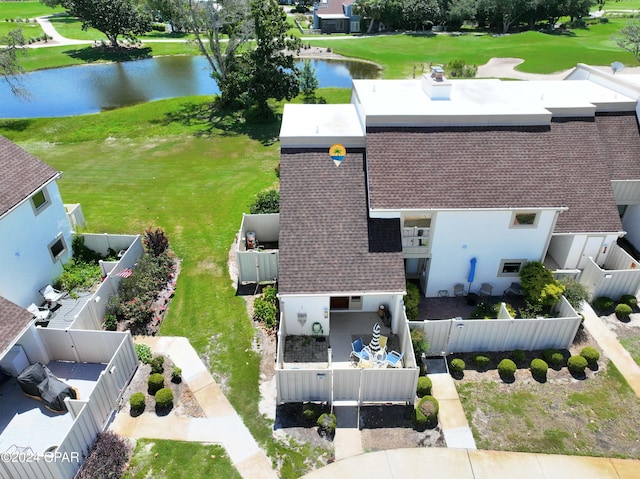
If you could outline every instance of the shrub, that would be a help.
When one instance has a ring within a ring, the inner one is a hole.
[[[501,377],[507,378],[511,378],[515,376],[515,373],[517,369],[516,365],[511,359],[505,358],[500,361],[498,365],[498,371]]]
[[[618,304],[615,308],[615,313],[617,318],[621,320],[625,320],[628,319],[632,311],[632,309],[628,304],[620,303],[622,304]]]
[[[149,376],[148,381],[148,393],[151,395],[155,395],[158,391],[164,387],[164,379],[163,375],[158,373],[154,373]]]
[[[416,391],[417,397],[421,398],[428,395],[431,395],[432,383],[431,378],[424,376],[418,378],[417,390]]]
[[[567,364],[569,371],[575,374],[582,374],[588,365],[587,361],[584,357],[580,356],[572,356],[568,359]]]
[[[585,346],[581,351],[579,355],[586,359],[589,365],[595,365],[600,358],[600,354],[598,350],[590,346]]]
[[[636,296],[634,295],[628,294],[624,294],[620,299],[620,303],[622,303],[626,304],[632,308],[632,309],[636,307],[638,302]]]
[[[526,356],[524,352],[521,350],[515,350],[511,352],[510,356],[513,361],[517,364],[520,364],[525,361]]]
[[[182,373],[182,371],[180,367],[174,366],[171,373],[171,378],[172,382],[176,383],[180,383],[182,379],[181,377]]]
[[[477,72],[477,66],[473,65],[467,65],[464,60],[454,60],[446,65],[449,75],[453,78],[474,78]]]
[[[418,286],[411,282],[407,282],[406,287],[407,293],[404,299],[406,313],[407,319],[413,320],[418,318],[420,298],[420,292]]]
[[[563,294],[567,300],[573,308],[580,308],[583,301],[588,301],[590,296],[590,295],[586,287],[574,279],[572,278],[564,278],[559,280],[565,289]]]
[[[536,304],[541,302],[542,292],[547,284],[552,284],[556,281],[553,276],[553,273],[540,262],[534,261],[528,261],[521,269],[519,274],[524,294],[526,301],[532,304]]]
[[[614,303],[613,299],[603,296],[595,299],[592,304],[594,308],[595,308],[600,311],[608,311],[613,307]]]
[[[424,329],[418,328],[413,328],[410,333],[412,343],[415,355],[418,357],[424,352],[425,354],[429,349],[429,343],[425,339]]]
[[[71,292],[78,289],[87,289],[100,280],[102,273],[98,263],[89,263],[81,261],[73,257],[70,261],[63,265],[63,271],[60,276],[54,280],[53,285],[56,289],[66,290]]]
[[[145,246],[148,253],[155,257],[159,257],[168,249],[169,245],[168,239],[162,229],[158,228],[154,231],[150,228],[145,231],[143,238],[143,242]]]
[[[471,314],[471,319],[493,319],[497,318],[497,314],[493,306],[490,303],[483,302],[479,303]]]
[[[423,430],[431,425],[435,426],[439,409],[439,403],[435,397],[427,395],[420,399],[415,409],[415,425],[417,430]]]
[[[533,376],[538,378],[542,378],[546,377],[548,369],[548,365],[543,359],[536,358],[531,361],[530,366],[531,371]]]
[[[258,214],[279,213],[280,199],[280,191],[273,189],[258,193],[255,201],[250,207],[250,214]]]
[[[277,300],[278,289],[272,286],[266,286],[262,292],[262,299],[266,301],[275,305]]]
[[[254,302],[254,319],[264,324],[266,328],[271,329],[275,329],[277,326],[277,309],[275,305],[261,298],[256,298]]]
[[[148,364],[151,360],[152,354],[151,349],[148,345],[144,344],[135,344],[135,348],[138,359],[144,364]]]
[[[554,367],[561,366],[564,362],[564,357],[560,351],[552,349],[548,349],[543,351],[543,357],[546,362]]]
[[[91,448],[78,473],[75,479],[110,479],[114,477],[122,477],[129,461],[130,449],[125,439],[120,437],[112,431],[99,433],[96,440]]]
[[[108,331],[115,331],[117,328],[117,319],[116,315],[111,313],[106,313],[105,318],[103,325],[104,329]]]
[[[302,414],[307,425],[310,426],[314,424],[317,424],[318,420],[322,413],[322,406],[319,404],[310,402],[303,404],[302,409]]]
[[[330,438],[334,437],[337,421],[335,414],[326,413],[322,413],[317,420],[317,425],[319,429],[319,432],[322,436]]]
[[[164,371],[164,360],[165,360],[164,356],[160,355],[154,357],[153,358],[150,363],[151,365],[151,372],[154,374],[162,374]]]
[[[490,357],[489,357],[485,355],[476,355],[474,358],[474,362],[478,368],[483,369],[487,367],[490,362]]]
[[[137,393],[132,394],[129,401],[130,405],[132,411],[142,411],[145,407],[145,397],[144,393],[140,392],[135,392]]]
[[[156,403],[156,408],[163,409],[167,408],[172,405],[174,397],[173,392],[170,388],[162,388],[157,391],[155,395]]]
[[[464,361],[460,358],[455,358],[451,360],[450,364],[450,368],[452,372],[456,373],[460,373],[464,371],[465,367],[466,366]]]

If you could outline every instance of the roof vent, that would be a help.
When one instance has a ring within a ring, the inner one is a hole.
[[[431,100],[450,100],[451,84],[444,76],[444,71],[441,66],[431,66],[431,75],[423,74],[422,83],[422,90],[428,95]]]

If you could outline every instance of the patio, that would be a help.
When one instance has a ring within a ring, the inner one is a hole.
[[[470,319],[471,315],[476,308],[476,305],[468,305],[466,296],[461,298],[449,297],[432,297],[426,298],[422,297],[419,305],[418,320],[426,320],[449,319],[459,317],[463,319]],[[492,296],[487,299],[483,299],[478,298],[477,302],[480,303],[481,301],[488,302],[492,304],[503,302],[510,304],[517,310],[524,306],[523,296],[502,296]]]
[[[27,447],[36,454],[42,454],[48,449],[61,443],[73,425],[74,419],[69,412],[63,413],[52,412],[45,407],[43,402],[25,395],[17,382],[16,378],[12,378],[0,387],[0,401],[3,405],[0,411],[0,451],[4,452],[15,446],[20,448]],[[70,386],[77,389],[80,399],[85,400],[89,398],[102,371],[106,368],[106,364],[64,362],[60,361],[52,361],[47,366],[58,378]]]
[[[69,295],[59,300],[57,306],[50,311],[52,311],[52,315],[47,326],[48,328],[67,329],[73,322],[80,311],[89,300],[93,294],[92,292],[85,291],[77,293],[77,298],[74,298]]]
[[[328,363],[328,354],[327,350],[330,346],[332,350],[332,368],[350,368],[354,367],[350,357],[352,349],[351,342],[358,338],[362,338],[364,345],[369,344],[372,338],[373,327],[376,322],[381,325],[381,335],[388,336],[387,351],[400,351],[400,344],[398,336],[391,333],[391,329],[385,326],[377,313],[373,312],[346,313],[331,313],[330,332],[329,336],[324,336],[317,338],[310,336],[287,336],[285,340],[284,357],[285,365],[289,367],[293,364],[298,368],[307,366],[317,368],[319,363]]]

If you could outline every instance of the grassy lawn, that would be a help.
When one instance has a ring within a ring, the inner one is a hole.
[[[51,8],[38,1],[6,1],[2,0],[0,3],[0,19],[31,18],[48,15],[59,12],[63,12],[65,9],[59,6]]]
[[[99,40],[106,39],[106,35],[97,30],[89,27],[86,31],[81,28],[82,24],[83,23],[76,18],[68,15],[57,15],[49,20],[59,34],[66,38],[81,40]]]
[[[204,445],[196,443],[156,440],[138,440],[136,446],[133,459],[124,478],[129,479],[144,479],[150,477],[158,478],[187,479],[202,477],[237,479],[241,478],[240,474],[233,467],[224,449],[217,445]]]
[[[205,102],[205,97],[188,97],[156,102],[94,115],[52,119],[16,120],[0,120],[0,133],[64,173],[59,186],[65,202],[81,203],[91,232],[140,233],[150,227],[162,227],[167,234],[173,249],[183,262],[176,293],[161,329],[161,335],[187,336],[200,355],[207,357],[214,376],[254,436],[272,458],[280,456],[283,464],[282,477],[297,477],[305,471],[307,458],[319,456],[308,445],[282,444],[272,439],[272,422],[260,415],[258,408],[259,394],[258,388],[260,356],[252,350],[254,328],[248,317],[244,300],[235,295],[227,270],[228,253],[241,219],[258,192],[278,184],[274,171],[279,158],[278,134],[279,122],[255,126],[231,125],[202,136],[207,125],[184,121],[166,122],[167,113],[178,114],[190,105]],[[349,102],[349,89],[319,90],[329,102]]]
[[[609,0],[604,4],[603,10],[612,11],[637,10],[640,9],[640,0]],[[598,10],[597,6],[591,10]]]
[[[626,335],[623,337],[619,336],[619,340],[621,344],[629,353],[637,364],[640,365],[640,333],[635,335]]]
[[[0,37],[7,35],[11,31],[20,28],[22,31],[25,40],[43,35],[43,31],[39,24],[35,22],[10,22],[0,21]]]
[[[484,449],[560,454],[611,457],[640,458],[640,433],[636,426],[640,420],[640,402],[613,364],[601,364],[602,370],[584,380],[555,381],[546,383],[525,380],[517,375],[516,383],[508,384],[487,380],[463,382],[457,384],[459,394],[478,447]]]

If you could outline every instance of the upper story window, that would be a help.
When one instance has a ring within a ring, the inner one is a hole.
[[[404,227],[407,228],[411,227],[424,228],[429,228],[431,224],[431,219],[430,215],[408,215],[404,217]]]
[[[66,251],[66,246],[63,236],[59,235],[49,244],[48,248],[51,255],[53,262],[57,261],[60,256]]]
[[[527,259],[504,259],[501,260],[497,276],[502,277],[507,276],[519,276],[520,271],[523,266],[527,263]]]
[[[32,205],[36,214],[44,210],[50,203],[48,196],[45,189],[42,189],[35,193],[31,198]]]
[[[514,212],[512,217],[511,224],[511,228],[536,228],[539,217],[539,212]]]

